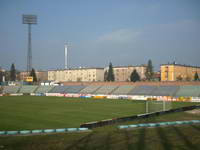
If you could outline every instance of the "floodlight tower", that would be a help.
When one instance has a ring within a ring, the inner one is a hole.
[[[65,69],[68,69],[68,52],[69,42],[65,42],[65,46],[64,44],[65,49],[64,54],[65,52]]]
[[[35,15],[25,15],[21,16],[23,17],[23,24],[28,24],[28,46],[27,61],[27,72],[30,72],[32,68],[32,53],[31,38],[31,25],[33,24],[37,24],[37,16]]]

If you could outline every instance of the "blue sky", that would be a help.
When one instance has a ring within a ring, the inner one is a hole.
[[[148,59],[152,59],[155,70],[159,69],[160,64],[176,61],[177,63],[200,66],[200,0],[106,0],[17,0],[0,0],[0,64],[1,68],[10,69],[11,63],[15,63],[16,68],[22,70],[26,69],[28,27],[22,23],[22,14],[34,14],[38,16],[38,24],[32,26],[32,40],[33,68],[45,70],[49,69],[64,68],[64,45],[65,41],[70,41],[69,54],[69,63],[70,67],[104,67],[108,65],[110,61],[116,66],[121,65],[138,65],[147,63]]]

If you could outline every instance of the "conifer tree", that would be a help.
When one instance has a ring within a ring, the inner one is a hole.
[[[37,82],[37,77],[34,69],[32,68],[30,75],[31,76],[33,77],[33,82]]]
[[[153,73],[154,75],[153,68],[153,67],[151,59],[148,61],[148,62],[145,74],[147,80],[149,81],[153,79]]]
[[[197,71],[194,76],[194,81],[199,81],[199,77]]]
[[[3,82],[3,71],[0,70],[0,82]],[[0,69],[1,69],[1,68],[0,67]]]
[[[107,69],[104,73],[104,81],[107,81],[108,72]]]
[[[10,71],[10,79],[11,81],[15,81],[16,79],[16,72],[14,63],[12,63]]]
[[[134,69],[132,73],[131,72],[130,80],[133,82],[140,81],[140,77],[136,70]]]
[[[113,70],[112,63],[110,62],[107,76],[107,81],[115,81],[114,73]]]

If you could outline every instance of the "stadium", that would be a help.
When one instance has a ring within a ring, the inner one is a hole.
[[[0,126],[0,143],[5,149],[8,144],[8,148],[16,147],[28,149],[35,149],[39,147],[41,149],[109,149],[131,149],[136,146],[139,149],[165,149],[185,147],[188,149],[199,149],[199,123],[200,86],[195,83],[140,83],[134,84],[129,82],[119,83],[115,82],[111,83],[94,82],[92,83],[66,83],[62,86],[40,86],[34,85],[12,86],[1,86],[0,108],[1,123]]]
[[[0,30],[0,150],[200,150],[200,71],[199,52],[200,46],[199,41],[200,29],[200,1],[177,0],[165,1],[157,1],[153,0],[145,1],[91,1],[71,1],[61,0],[57,1],[41,0],[30,1],[22,0],[14,1],[0,0],[0,15],[1,19]]]

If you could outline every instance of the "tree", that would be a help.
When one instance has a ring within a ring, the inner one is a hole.
[[[32,68],[30,75],[31,76],[33,77],[33,82],[37,82],[37,77],[34,69]]]
[[[145,74],[147,80],[149,81],[153,79],[153,73],[154,75],[153,71],[153,67],[151,59],[150,61],[149,59],[148,63]]]
[[[194,81],[199,81],[199,77],[197,71],[194,76]]]
[[[104,73],[104,81],[107,81],[108,72],[107,69]]]
[[[112,63],[110,62],[107,76],[107,81],[115,81],[115,79],[113,71]]]
[[[180,75],[179,76],[178,75],[176,79],[178,80],[176,81],[182,81],[183,79],[181,75]]]
[[[188,75],[185,80],[187,81],[191,81],[191,79]]]
[[[136,70],[134,69],[132,73],[131,72],[130,80],[133,82],[140,81],[140,77]]]
[[[10,71],[5,71],[5,75],[4,73],[5,77],[5,81],[10,81]]]
[[[0,68],[0,82],[3,82],[3,71],[1,70],[1,66]]]
[[[15,81],[16,79],[16,72],[14,63],[12,63],[10,71],[10,79],[11,81]]]

